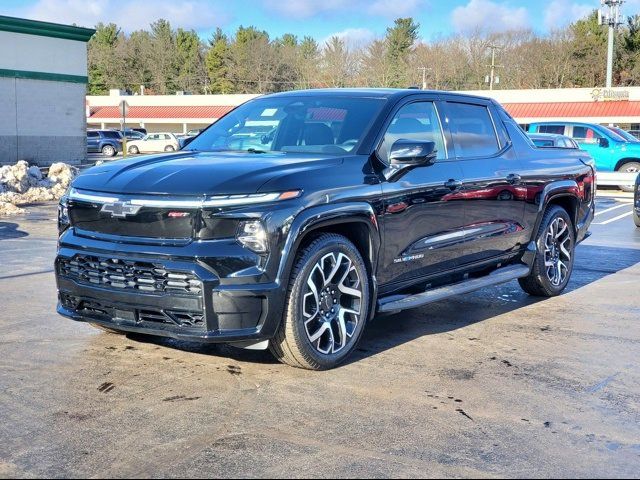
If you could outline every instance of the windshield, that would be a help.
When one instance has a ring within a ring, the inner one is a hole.
[[[367,98],[312,96],[265,97],[257,99],[242,105],[217,121],[185,147],[186,150],[203,151],[245,151],[253,153],[278,152],[318,153],[339,155],[355,151],[366,134],[370,125],[377,116],[386,100],[378,98]]]
[[[640,143],[640,140],[621,128],[613,127],[606,127],[608,128],[615,133],[621,137],[627,142],[638,143]]]

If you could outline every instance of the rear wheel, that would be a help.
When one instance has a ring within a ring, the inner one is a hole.
[[[298,254],[292,273],[287,294],[284,317],[276,335],[270,342],[270,350],[279,361],[295,367],[316,370],[332,369],[346,359],[355,348],[363,332],[369,311],[370,292],[367,271],[361,255],[354,245],[345,237],[335,234],[322,234]]]
[[[567,286],[573,269],[575,248],[575,234],[572,220],[567,212],[559,206],[550,206],[545,213],[536,238],[537,253],[530,275],[518,280],[523,290],[531,295],[549,297],[559,295]]]
[[[640,173],[640,162],[629,162],[622,165],[617,171],[624,173]],[[618,188],[625,192],[634,192],[634,185],[619,185]]]
[[[116,149],[111,145],[104,145],[101,151],[104,156],[111,157],[115,156],[117,153]]]

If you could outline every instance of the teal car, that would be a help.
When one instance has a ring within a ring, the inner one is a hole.
[[[631,142],[604,126],[590,123],[558,121],[554,122],[541,122],[529,124],[528,133],[548,133],[565,135],[575,140],[581,149],[587,151],[595,161],[598,171],[613,171],[631,173],[640,172],[640,143]],[[621,186],[622,190],[632,191],[631,186]]]

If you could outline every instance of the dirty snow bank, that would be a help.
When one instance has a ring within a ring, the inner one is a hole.
[[[0,216],[17,214],[25,212],[18,206],[33,203],[58,200],[65,192],[72,180],[78,173],[78,169],[63,163],[54,163],[49,169],[46,179],[38,167],[29,165],[26,161],[19,161],[16,165],[0,166]]]

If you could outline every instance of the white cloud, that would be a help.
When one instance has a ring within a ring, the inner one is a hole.
[[[332,37],[336,36],[344,41],[348,49],[356,49],[372,41],[375,37],[374,31],[364,28],[352,28],[334,33],[321,40],[320,45],[326,44],[330,39]]]
[[[525,7],[511,7],[503,3],[500,3],[489,0],[470,0],[467,5],[455,8],[452,14],[452,23],[455,30],[459,32],[470,32],[478,29],[489,32],[494,32],[530,28],[529,13]]]
[[[590,14],[598,5],[594,2],[590,4],[580,3],[569,3],[565,0],[554,0],[546,7],[544,14],[544,22],[546,29],[551,30],[561,28],[582,18]]]
[[[74,23],[81,26],[94,27],[98,22],[109,23],[116,23],[126,31],[132,31],[147,28],[149,24],[160,18],[168,19],[173,26],[189,29],[199,29],[226,25],[230,20],[229,15],[220,9],[213,6],[211,1],[203,0],[188,0],[184,1],[168,0],[156,0],[152,2],[140,0],[38,0],[34,5],[18,9],[11,14],[31,19],[68,24]]]

